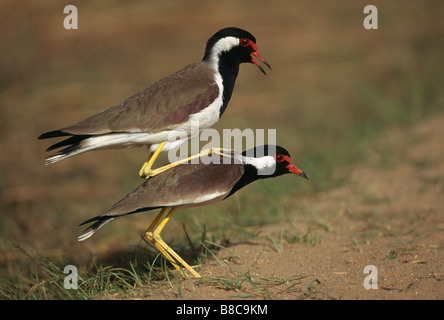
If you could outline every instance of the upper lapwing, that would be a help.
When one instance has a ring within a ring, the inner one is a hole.
[[[160,233],[174,212],[176,208],[201,206],[223,200],[227,198],[243,187],[256,180],[278,176],[289,173],[293,173],[308,179],[308,175],[292,163],[288,151],[281,147],[267,145],[248,150],[240,154],[232,152],[228,153],[220,153],[216,158],[213,153],[211,161],[202,157],[198,164],[182,163],[145,181],[142,185],[115,204],[107,211],[100,215],[86,221],[80,225],[95,222],[78,237],[79,242],[88,239],[101,227],[117,218],[130,214],[157,209],[162,209],[146,231],[146,236],[175,267],[180,270],[177,262],[181,264],[196,277],[200,276],[162,240]],[[170,209],[167,216],[159,223],[164,213]],[[263,175],[265,169],[270,169],[267,175]]]
[[[150,177],[152,165],[160,152],[172,149],[187,141],[190,137],[192,123],[197,123],[200,130],[213,126],[223,114],[231,97],[239,69],[240,64],[245,62],[254,63],[265,74],[264,70],[255,59],[256,58],[272,69],[259,53],[255,37],[250,33],[239,28],[229,27],[216,32],[207,42],[203,59],[191,64],[134,95],[122,102],[73,125],[40,135],[39,139],[62,137],[68,138],[49,147],[47,151],[66,147],[45,159],[47,165],[84,152],[101,149],[131,147],[145,145],[150,146],[150,152],[154,153],[144,165],[139,174],[146,177]]]

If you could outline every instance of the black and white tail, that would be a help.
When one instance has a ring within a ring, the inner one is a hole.
[[[83,225],[91,222],[96,221],[96,222],[86,229],[84,231],[77,239],[78,241],[82,241],[86,240],[92,236],[97,230],[106,224],[114,220],[116,218],[113,216],[107,216],[101,215],[103,216],[98,216],[90,219],[86,221],[79,225]]]
[[[59,130],[58,130],[45,133],[39,136],[38,139],[45,139],[70,136],[70,137],[49,147],[46,151],[50,151],[56,149],[67,146],[67,147],[51,155],[45,159],[45,164],[48,165],[59,161],[67,158],[90,150],[95,148],[88,146],[87,139],[93,137],[90,135],[72,135]]]

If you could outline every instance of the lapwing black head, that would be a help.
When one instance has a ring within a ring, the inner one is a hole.
[[[152,164],[160,151],[167,151],[176,147],[188,140],[191,133],[191,123],[198,121],[200,130],[211,127],[219,120],[226,108],[231,97],[240,64],[244,62],[250,62],[255,64],[264,72],[254,57],[270,67],[258,52],[255,37],[250,33],[242,29],[230,27],[220,30],[209,39],[206,47],[204,57],[201,61],[191,64],[171,75],[166,77],[120,103],[73,125],[40,135],[39,139],[63,137],[66,139],[49,147],[47,151],[64,148],[45,159],[45,164],[51,164],[75,155],[93,150],[139,146],[144,145],[149,146],[151,152],[156,151],[150,161],[145,164],[140,173],[141,176],[149,176]]]
[[[292,173],[308,179],[308,175],[292,163],[288,151],[278,146],[263,146],[246,151],[241,154],[233,153],[228,154],[222,153],[217,161],[210,163],[202,161],[197,164],[181,164],[170,169],[147,180],[135,190],[114,205],[107,211],[100,215],[86,221],[81,224],[94,223],[86,229],[77,240],[82,241],[88,239],[101,227],[117,218],[127,215],[161,208],[162,210],[148,229],[151,233],[146,232],[148,239],[156,245],[160,238],[160,233],[166,222],[161,224],[158,236],[152,237],[155,232],[155,226],[160,220],[165,210],[172,208],[168,220],[176,208],[201,206],[223,200],[253,181],[266,178],[275,177],[288,173]],[[275,170],[267,175],[261,175],[260,171],[265,168],[274,168]],[[176,259],[190,271],[193,275],[198,276],[182,259]],[[162,245],[161,247],[173,256],[173,251]],[[228,157],[230,161],[223,161]]]
[[[240,161],[244,166],[243,174],[232,188],[227,196],[230,196],[240,189],[253,182],[260,179],[272,178],[291,173],[296,174],[308,180],[309,180],[309,176],[299,168],[292,163],[289,152],[283,147],[272,145],[264,145],[252,148],[243,152],[242,155],[235,155],[234,157]]]
[[[289,152],[284,148],[280,146],[268,145],[261,146],[255,147],[241,153],[248,159],[254,159],[249,162],[260,161],[267,161],[264,159],[268,159],[268,165],[274,168],[269,175],[265,174],[261,178],[277,177],[284,174],[293,173],[305,178],[305,179],[309,179],[308,175],[293,164],[291,161]],[[255,169],[259,172],[261,168],[259,165],[256,165]],[[261,176],[260,174],[257,175]]]
[[[218,58],[220,58],[219,64],[221,68],[226,67],[235,71],[238,69],[239,64],[244,63],[253,63],[266,75],[265,71],[254,58],[255,57],[262,62],[271,70],[271,67],[259,53],[256,43],[256,39],[250,32],[234,27],[229,27],[219,31],[208,40],[203,61],[211,61]]]

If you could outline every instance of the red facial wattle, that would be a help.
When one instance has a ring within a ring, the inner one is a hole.
[[[284,161],[289,164],[286,167],[287,170],[291,173],[293,173],[305,178],[305,179],[309,180],[310,179],[308,175],[299,168],[292,163],[290,158],[289,157],[289,156],[279,154],[279,155],[276,156],[276,161],[279,162],[284,162]]]
[[[258,48],[256,44],[252,41],[249,39],[244,38],[240,40],[240,42],[241,46],[246,47],[250,46],[253,50],[254,51],[250,54],[252,63],[254,63],[266,76],[266,72],[265,71],[254,58],[255,57],[261,61],[263,63],[271,70],[271,67],[259,53],[257,52]]]

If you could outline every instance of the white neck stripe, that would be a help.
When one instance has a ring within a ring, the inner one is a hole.
[[[253,157],[244,156],[239,154],[235,154],[234,156],[236,160],[241,162],[242,164],[247,165],[251,165],[253,166],[259,171],[269,172],[271,174],[273,173],[276,167],[276,162],[274,157],[272,156],[265,156],[257,158]]]
[[[239,38],[238,38],[230,36],[229,37],[225,37],[217,41],[213,46],[211,50],[210,59],[211,63],[217,63],[222,52],[226,52],[239,45]]]

